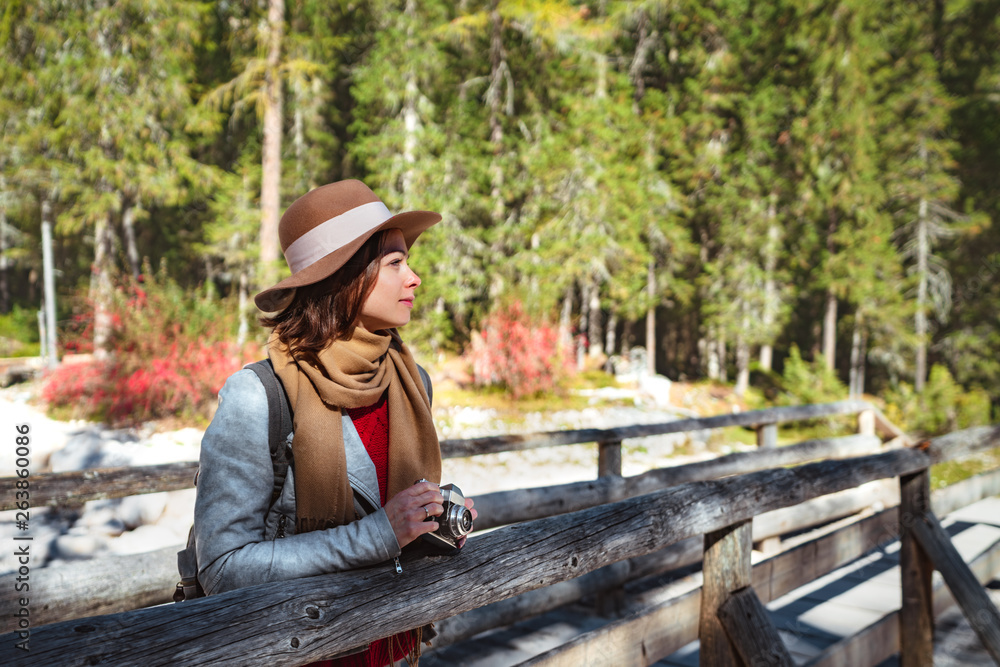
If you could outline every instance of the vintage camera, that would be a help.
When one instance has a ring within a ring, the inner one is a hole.
[[[465,506],[465,498],[460,488],[452,484],[439,486],[444,498],[442,515],[435,517],[428,517],[425,521],[435,521],[439,522],[439,528],[431,533],[427,533],[422,536],[428,543],[440,550],[452,550],[457,548],[459,539],[473,531],[473,520],[471,511]]]

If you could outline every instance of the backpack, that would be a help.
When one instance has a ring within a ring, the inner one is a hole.
[[[251,370],[258,376],[265,389],[268,406],[269,448],[273,473],[273,482],[271,500],[269,506],[273,506],[280,496],[291,460],[291,451],[287,444],[288,435],[292,432],[293,425],[288,399],[283,387],[277,378],[269,358],[246,365],[244,368]],[[177,557],[180,580],[176,585],[172,598],[175,602],[202,597],[206,595],[204,590],[197,578],[198,572],[194,528],[192,524],[185,549],[178,552]],[[198,473],[196,472],[194,481],[197,486]]]
[[[280,496],[292,458],[292,453],[287,444],[287,439],[293,428],[292,416],[286,392],[276,376],[269,358],[246,365],[244,368],[251,370],[258,376],[265,389],[268,406],[269,449],[272,464],[273,476],[272,494],[269,507],[273,506]],[[174,603],[206,596],[206,594],[197,577],[198,573],[194,527],[192,524],[185,549],[178,552],[177,557],[180,580],[176,585],[173,595]],[[418,371],[430,401],[433,401],[433,388],[429,376],[422,366],[417,365]],[[196,471],[194,482],[197,487],[198,474]]]

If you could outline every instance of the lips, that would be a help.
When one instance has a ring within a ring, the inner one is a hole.
[[[414,302],[414,298],[410,297],[412,298],[405,299],[401,299],[400,302],[406,305],[407,307],[412,308]]]

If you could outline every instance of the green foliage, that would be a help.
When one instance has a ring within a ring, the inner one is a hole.
[[[869,394],[896,387],[901,407],[918,401],[901,387],[917,374],[918,351],[955,374],[951,384],[935,376],[925,400],[953,406],[912,416],[930,431],[973,421],[983,412],[983,388],[1000,404],[1000,365],[992,352],[1000,343],[1000,194],[993,177],[999,170],[1000,15],[995,1],[916,4],[900,0],[748,3],[743,0],[584,3],[543,0],[402,3],[388,0],[286,3],[283,46],[275,70],[266,66],[267,3],[193,0],[125,0],[111,4],[18,1],[0,11],[0,217],[2,306],[36,307],[39,298],[41,216],[54,220],[60,308],[79,286],[90,285],[96,303],[122,298],[103,279],[142,257],[168,258],[181,292],[198,293],[209,284],[232,296],[246,278],[253,285],[259,249],[262,129],[256,114],[267,74],[282,82],[281,204],[322,183],[357,176],[372,185],[391,209],[430,208],[444,217],[413,249],[413,262],[423,281],[408,340],[431,350],[461,351],[497,308],[518,298],[534,320],[553,320],[594,340],[614,318],[618,346],[642,344],[643,318],[652,311],[661,372],[695,379],[750,369],[758,350],[769,346],[785,378],[762,371],[752,378],[783,402],[812,402],[844,397],[836,376],[802,360],[798,350],[815,348],[824,328],[838,336],[835,361],[840,380],[866,372]],[[178,336],[218,342],[195,302],[171,303],[162,286],[168,328],[189,317]],[[822,324],[828,294],[836,299],[839,322]],[[136,330],[153,333],[161,323],[140,313]],[[115,344],[143,347],[117,330]],[[849,362],[852,341],[861,354]]]
[[[791,405],[825,403],[841,400],[847,398],[847,389],[834,372],[828,369],[821,354],[811,362],[803,360],[797,346],[793,344],[788,357],[785,362],[781,391],[777,403],[781,405]]]
[[[15,305],[11,312],[0,316],[0,357],[17,357],[38,356],[40,348],[37,312],[32,310]]]
[[[924,437],[932,437],[956,430],[989,424],[991,417],[991,404],[989,394],[978,387],[968,391],[956,382],[947,368],[940,365],[933,365],[923,392],[917,394],[909,383],[902,383],[886,395],[886,417],[910,433]]]

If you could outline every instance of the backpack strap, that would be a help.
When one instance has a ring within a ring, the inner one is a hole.
[[[257,375],[264,387],[267,396],[268,412],[269,448],[273,471],[273,484],[271,502],[272,507],[280,495],[286,477],[291,455],[287,443],[287,437],[292,432],[293,424],[287,394],[274,372],[270,359],[265,359],[244,366]]]
[[[421,380],[427,393],[430,403],[433,404],[433,387],[429,375],[425,369],[418,364],[417,367]]]

